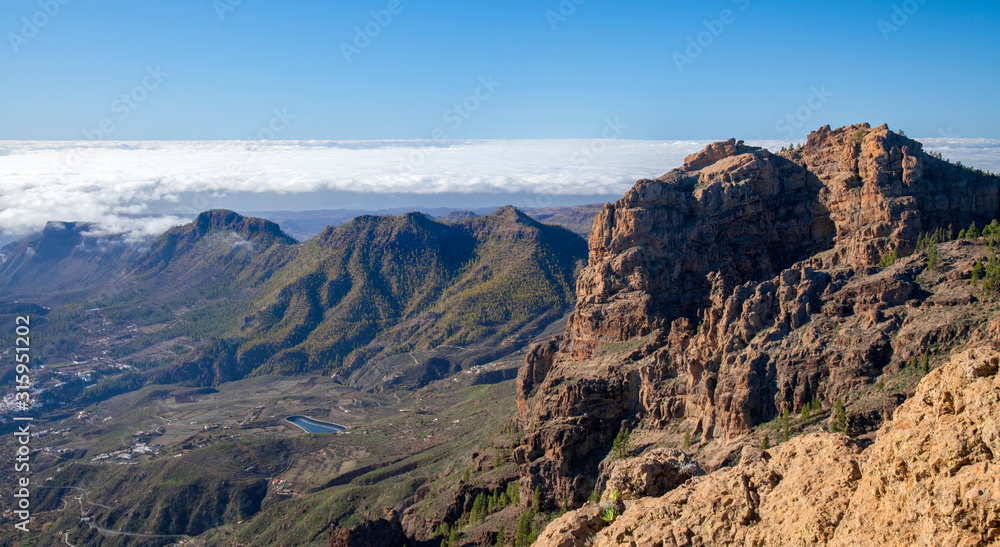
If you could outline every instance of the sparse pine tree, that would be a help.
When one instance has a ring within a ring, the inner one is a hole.
[[[483,520],[487,517],[488,501],[484,493],[479,493],[475,499],[469,515],[469,524],[471,525]]]
[[[763,450],[768,450],[771,446],[770,440],[768,435],[765,434],[765,435],[762,441],[761,448]]]
[[[922,362],[921,369],[922,372],[926,373],[930,371],[930,355],[929,350],[925,350]]]
[[[973,221],[969,228],[968,228],[966,232],[966,236],[970,239],[974,239],[980,237],[980,234],[977,227],[975,222]]]
[[[989,235],[987,236],[996,241],[1000,236],[1000,223],[997,219],[993,219],[988,227],[990,231]]]
[[[513,505],[520,505],[520,483],[514,481],[508,482],[506,494],[509,500],[509,503]]]
[[[782,417],[783,442],[787,442],[790,438],[790,415],[787,404],[783,410]]]
[[[529,508],[518,520],[515,539],[515,547],[529,547],[534,540],[533,533],[533,522],[535,515],[535,509]]]
[[[931,270],[935,269],[938,263],[939,256],[938,253],[937,240],[936,236],[927,240],[926,250],[925,252],[927,256],[927,268]]]
[[[685,432],[684,437],[683,445],[685,450],[689,449],[692,445],[692,440],[691,433],[689,432]]]
[[[615,459],[621,459],[627,456],[628,450],[629,449],[630,433],[627,428],[622,428],[614,439],[612,449],[612,454]]]
[[[993,293],[1000,282],[1000,259],[999,261],[995,255],[989,258],[984,268],[984,276],[982,282],[982,294],[987,297],[992,297]]]
[[[976,261],[973,265],[970,284],[975,287],[979,281],[982,271],[983,267],[981,261]]]
[[[891,252],[883,256],[879,263],[879,267],[885,268],[890,266],[894,264],[899,258],[898,249],[894,248]]]
[[[836,432],[847,433],[847,419],[845,406],[840,398],[838,398],[835,403],[834,408],[834,419],[830,427],[832,432]]]
[[[504,527],[501,525],[498,530],[496,539],[495,543],[495,547],[505,547],[504,534]]]

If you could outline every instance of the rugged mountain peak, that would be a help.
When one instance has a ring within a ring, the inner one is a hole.
[[[510,227],[516,225],[535,228],[539,228],[542,224],[516,207],[509,205],[505,205],[487,214],[467,216],[458,222],[458,224],[475,227],[491,227],[506,226]]]
[[[359,240],[372,247],[393,246],[408,246],[415,247],[421,245],[437,248],[442,240],[447,240],[454,231],[450,226],[419,212],[410,212],[402,215],[361,215],[344,224],[337,226],[329,226],[313,239],[317,244],[329,248],[346,248],[355,246]]]
[[[598,480],[598,467],[621,426],[639,421],[653,429],[679,426],[683,432],[720,447],[789,411],[795,414],[814,399],[826,409],[896,374],[939,347],[962,342],[983,323],[976,289],[968,281],[974,262],[987,260],[990,249],[983,240],[942,243],[935,271],[915,249],[920,234],[988,223],[1000,215],[999,178],[958,166],[924,152],[920,144],[883,126],[858,125],[813,131],[805,145],[776,154],[732,140],[712,144],[657,180],[640,180],[619,200],[606,206],[596,218],[589,239],[589,263],[577,280],[577,302],[561,342],[530,352],[518,389],[519,423],[529,430],[514,456],[522,466],[522,487],[549,492],[551,504],[584,500]],[[913,389],[900,380],[892,390],[851,405],[851,423],[858,432],[871,432]],[[892,269],[876,266],[893,249],[900,258]]]
[[[924,152],[922,144],[892,131],[885,124],[873,128],[868,124],[858,124],[835,129],[826,126],[810,134],[804,147],[783,152],[784,156],[803,166],[822,183],[824,190],[821,201],[836,226],[837,251],[824,259],[832,266],[843,263],[858,266],[870,266],[878,263],[882,256],[896,249],[906,255],[915,248],[920,234],[951,226],[957,229],[974,221],[981,226],[995,218],[1000,204],[997,178],[956,165]]]
[[[471,211],[463,210],[456,211],[452,211],[440,219],[444,221],[453,223],[462,221],[471,218],[475,218],[479,216],[475,212]]]
[[[753,153],[761,150],[761,149],[744,145],[744,141],[731,138],[731,139],[710,144],[700,152],[687,156],[684,161],[683,168],[689,171],[697,170],[712,164],[724,158],[734,156],[745,153]]]
[[[996,217],[1000,208],[1000,179],[954,165],[925,153],[920,143],[882,127],[860,124],[832,130],[827,126],[811,133],[805,146],[777,155],[732,139],[712,144],[685,159],[684,166],[653,180],[640,180],[619,201],[607,205],[595,220],[590,236],[590,264],[578,281],[578,310],[568,327],[568,348],[574,357],[584,357],[596,343],[622,341],[663,328],[679,317],[694,318],[706,304],[714,284],[724,291],[747,281],[767,278],[809,257],[816,267],[873,266],[894,249],[905,255],[913,252],[920,234],[977,222],[981,227]]]
[[[29,244],[34,251],[34,256],[39,260],[57,259],[64,258],[75,248],[83,243],[86,234],[95,230],[97,226],[92,223],[76,222],[48,221],[39,236],[28,238]]]
[[[286,244],[294,244],[295,240],[282,232],[278,224],[261,218],[245,217],[231,210],[209,210],[198,215],[195,221],[189,225],[191,232],[198,236],[203,236],[211,232],[221,230],[234,232],[246,237],[264,237],[271,241]]]
[[[709,275],[714,272],[727,287],[769,276],[830,246],[831,227],[829,217],[816,205],[822,187],[802,166],[761,148],[747,146],[733,139],[710,145],[701,152],[688,157],[683,168],[673,170],[656,180],[640,180],[619,201],[607,205],[595,220],[590,239],[590,263],[578,280],[578,306],[568,328],[569,351],[580,359],[600,343],[618,342],[649,334],[680,317],[693,318],[706,301],[712,285]]]
[[[506,205],[485,216],[490,216],[507,220],[527,221],[528,222],[535,223],[535,221],[525,214],[518,208],[511,205]]]
[[[43,233],[81,233],[89,231],[96,227],[96,223],[83,222],[49,221],[48,220],[43,229]]]
[[[242,216],[230,210],[211,210],[202,213],[191,223],[174,227],[155,239],[141,258],[132,266],[132,272],[141,278],[149,278],[181,260],[178,275],[185,279],[204,268],[210,268],[211,263],[220,260],[231,264],[240,263],[246,266],[254,257],[273,248],[286,248],[298,242],[283,232],[277,224],[263,219]]]

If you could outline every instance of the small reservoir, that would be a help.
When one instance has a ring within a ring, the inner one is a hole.
[[[291,416],[284,419],[294,425],[309,433],[323,434],[336,433],[340,433],[346,431],[346,427],[334,423],[326,422],[303,416]]]

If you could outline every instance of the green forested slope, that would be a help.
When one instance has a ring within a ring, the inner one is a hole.
[[[573,302],[573,275],[587,251],[582,239],[565,229],[539,224],[514,208],[505,207],[492,214],[452,224],[438,222],[418,212],[399,216],[362,216],[343,226],[329,228],[315,238],[295,247],[294,257],[270,275],[241,325],[177,369],[181,379],[217,382],[256,374],[316,371],[348,375],[375,357],[446,345],[464,348],[477,345],[501,348],[506,340],[532,334],[563,314]],[[476,354],[488,359],[489,352]]]

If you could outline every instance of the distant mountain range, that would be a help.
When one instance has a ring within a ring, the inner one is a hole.
[[[152,374],[151,380],[215,384],[256,374],[319,371],[374,388],[383,383],[385,375],[365,369],[395,355],[445,346],[461,350],[421,363],[408,359],[402,364],[417,366],[411,374],[396,365],[401,381],[419,384],[512,351],[566,313],[574,303],[574,276],[586,258],[586,244],[580,236],[560,226],[542,224],[509,205],[483,215],[469,212],[438,221],[418,212],[395,215],[362,215],[338,226],[329,226],[313,238],[299,243],[273,222],[222,210],[206,211],[189,224],[175,227],[153,240],[131,241],[122,236],[100,236],[92,223],[50,223],[44,231],[4,247],[5,260],[0,267],[0,287],[5,298],[54,305],[79,300],[139,324],[156,314],[163,327],[153,341],[194,340],[198,351]],[[587,219],[587,209],[571,216],[578,226]]]

